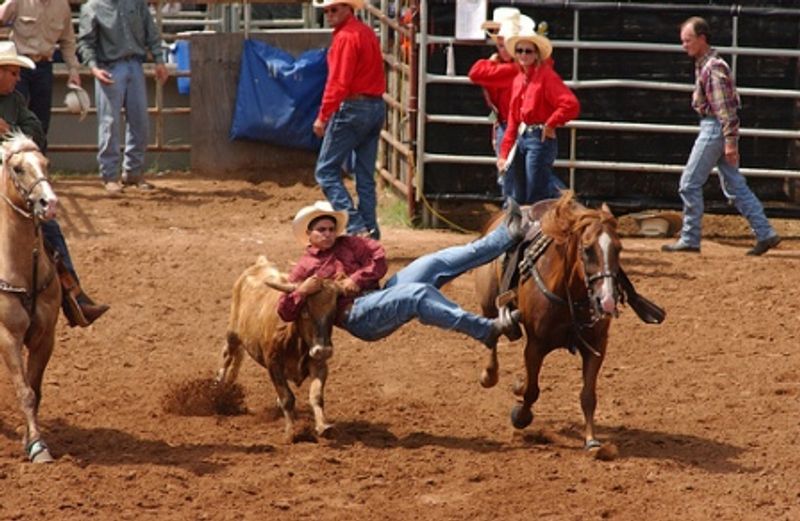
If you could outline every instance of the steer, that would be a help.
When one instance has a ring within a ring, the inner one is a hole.
[[[314,412],[316,433],[322,437],[333,427],[325,420],[323,408],[324,387],[327,375],[327,360],[332,354],[331,332],[336,316],[336,303],[341,290],[335,281],[325,280],[320,291],[308,296],[297,322],[283,322],[276,311],[281,292],[292,292],[296,286],[286,281],[286,276],[264,257],[260,256],[257,261],[242,273],[234,285],[226,343],[221,352],[222,363],[217,375],[217,383],[230,384],[236,380],[245,350],[258,363],[268,370],[278,397],[277,401],[286,419],[285,435],[288,442],[295,440],[295,397],[288,385],[288,380],[299,386],[310,375],[309,400]]]

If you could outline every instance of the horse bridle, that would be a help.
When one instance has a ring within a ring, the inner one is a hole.
[[[24,187],[19,179],[20,175],[16,167],[8,167],[8,159],[12,156],[22,152],[29,151],[29,149],[21,149],[4,156],[2,168],[7,169],[17,192],[25,201],[27,210],[19,207],[4,193],[0,193],[0,197],[15,211],[24,217],[33,221],[35,233],[37,240],[41,232],[41,214],[34,209],[34,203],[32,196],[34,189],[41,183],[50,183],[46,176],[38,177],[28,188]],[[32,253],[32,288],[29,292],[26,287],[15,286],[0,278],[0,292],[10,293],[18,296],[31,317],[35,316],[37,295],[49,286],[55,277],[54,271],[44,283],[41,288],[37,287],[38,281],[38,262],[40,254],[39,248],[34,246]]]

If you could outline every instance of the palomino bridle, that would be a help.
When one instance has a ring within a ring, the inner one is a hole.
[[[37,245],[41,230],[41,219],[44,212],[44,208],[36,209],[33,193],[38,184],[51,183],[46,176],[37,177],[30,186],[24,187],[20,179],[21,173],[17,167],[8,167],[9,159],[16,154],[31,151],[31,148],[22,148],[4,156],[2,168],[6,170],[17,192],[25,202],[26,208],[22,208],[13,201],[4,193],[0,192],[0,197],[17,213],[33,222],[36,240],[32,252],[32,271],[31,284],[32,288],[30,291],[25,287],[13,285],[6,280],[0,279],[0,292],[14,294],[19,297],[28,313],[31,317],[35,316],[37,295],[49,286],[55,277],[55,269],[40,287],[38,287],[38,263],[40,255],[40,251]]]

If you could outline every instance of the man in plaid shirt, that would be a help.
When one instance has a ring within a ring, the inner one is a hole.
[[[683,225],[679,241],[661,247],[664,252],[699,252],[703,212],[703,187],[715,164],[719,170],[721,187],[726,197],[748,221],[756,237],[756,245],[748,251],[747,255],[761,255],[779,243],[781,239],[767,220],[761,203],[749,188],[744,177],[739,170],[739,153],[738,149],[739,127],[738,111],[740,102],[729,66],[708,43],[710,32],[708,23],[701,17],[691,17],[682,24],[680,35],[682,46],[688,55],[695,60],[695,87],[692,98],[692,107],[701,116],[700,131],[680,179],[679,190],[684,206]]]

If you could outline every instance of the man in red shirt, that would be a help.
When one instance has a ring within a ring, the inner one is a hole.
[[[466,311],[443,295],[439,288],[464,272],[491,261],[515,245],[524,237],[526,229],[519,206],[509,199],[505,221],[489,234],[465,245],[451,247],[420,257],[398,272],[381,288],[380,279],[388,272],[384,248],[379,242],[370,238],[344,235],[348,214],[344,211],[335,211],[327,201],[320,201],[299,211],[293,220],[293,232],[298,241],[307,248],[289,275],[289,281],[297,284],[292,292],[281,296],[277,312],[283,320],[289,322],[297,319],[307,296],[320,291],[322,279],[337,279],[344,292],[337,304],[338,310],[336,324],[358,338],[369,341],[385,337],[415,317],[422,323],[464,333],[494,349],[501,334],[515,340],[522,335],[519,325],[520,311],[502,308],[497,319],[489,319]]]
[[[314,6],[323,9],[328,25],[334,28],[332,42],[327,54],[328,76],[319,113],[313,125],[313,132],[323,140],[315,171],[315,178],[335,210],[346,210],[349,216],[347,234],[381,238],[376,215],[377,201],[374,174],[379,137],[385,119],[385,107],[382,96],[386,88],[382,55],[378,40],[373,30],[355,17],[353,10],[363,8],[363,0],[314,0]],[[358,202],[356,206],[344,185],[341,176],[341,165],[352,152],[355,158],[354,171]]]

